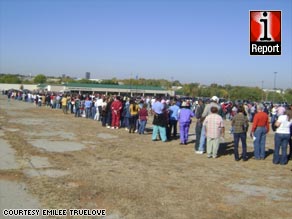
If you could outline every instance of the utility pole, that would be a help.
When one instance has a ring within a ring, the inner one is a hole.
[[[276,89],[276,80],[277,72],[274,72],[274,90],[273,101],[273,105],[275,101]]]

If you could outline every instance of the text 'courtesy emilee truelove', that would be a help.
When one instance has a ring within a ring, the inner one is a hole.
[[[2,211],[2,215],[7,217],[14,216],[28,216],[32,217],[39,216],[60,216],[58,217],[67,216],[106,216],[106,209],[5,209]]]

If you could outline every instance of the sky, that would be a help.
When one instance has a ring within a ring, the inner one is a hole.
[[[0,73],[20,74],[31,75],[43,74],[47,76],[60,76],[64,74],[72,77],[85,78],[85,72],[91,72],[91,78],[100,79],[110,79],[114,77],[119,79],[134,78],[177,80],[183,83],[197,83],[207,85],[214,83],[221,85],[229,84],[233,85],[269,88],[292,88],[292,0],[158,0],[7,0],[0,0]],[[249,10],[282,10],[282,56],[249,56]]]

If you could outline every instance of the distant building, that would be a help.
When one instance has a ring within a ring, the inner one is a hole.
[[[261,89],[265,92],[275,92],[279,94],[283,94],[286,92],[284,90],[280,89]]]
[[[90,81],[101,82],[103,81],[100,79],[89,79]]]
[[[90,72],[86,72],[85,75],[85,79],[89,80],[90,78]]]

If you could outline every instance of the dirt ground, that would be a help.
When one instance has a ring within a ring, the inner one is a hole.
[[[179,139],[164,143],[159,141],[152,142],[150,133],[144,135],[130,134],[123,129],[113,130],[102,127],[99,122],[82,118],[75,118],[72,114],[64,115],[61,110],[54,110],[44,107],[36,107],[32,104],[16,101],[7,102],[6,96],[0,95],[0,129],[2,133],[0,137],[8,143],[15,152],[16,168],[0,168],[0,180],[24,183],[29,194],[37,198],[42,208],[57,209],[105,209],[109,219],[149,219],[153,218],[166,219],[222,219],[245,219],[249,218],[266,219],[285,219],[292,218],[292,164],[291,160],[286,166],[272,165],[273,139],[273,132],[269,133],[266,146],[267,158],[259,161],[252,158],[253,151],[252,142],[248,137],[248,152],[250,159],[246,162],[234,162],[232,136],[228,133],[229,121],[225,121],[226,128],[226,136],[225,143],[220,146],[219,159],[209,159],[205,155],[198,155],[194,153],[195,128],[193,123],[190,130],[189,145],[179,145]],[[147,127],[151,128],[151,118]],[[97,218],[95,217],[77,217],[81,218]]]

